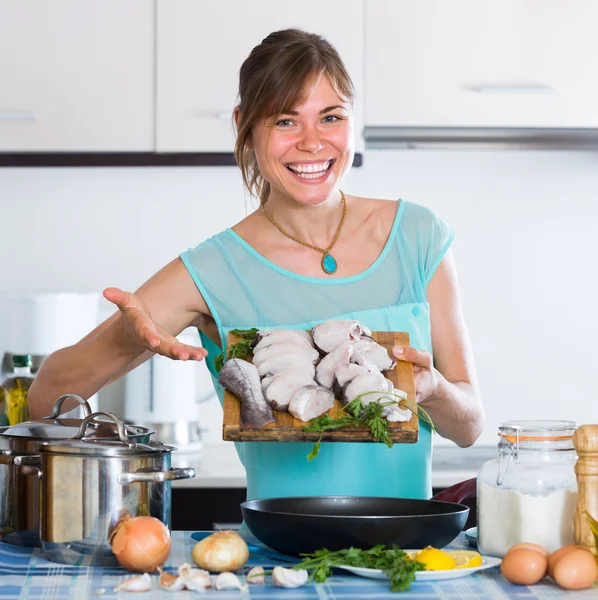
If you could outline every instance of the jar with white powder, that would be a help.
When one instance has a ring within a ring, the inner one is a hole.
[[[551,552],[574,542],[573,533],[573,521],[577,498],[577,484],[574,469],[577,458],[571,437],[579,425],[570,421],[538,421],[506,421],[499,429],[498,458],[487,462],[482,466],[477,479],[477,502],[478,548],[482,554],[501,557],[515,544],[529,542],[541,545]]]

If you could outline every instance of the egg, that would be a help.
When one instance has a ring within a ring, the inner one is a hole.
[[[563,557],[567,554],[574,550],[579,549],[583,549],[583,547],[576,545],[567,545],[554,552],[549,556],[548,561],[548,575],[553,579],[553,573],[554,567],[558,560]]]
[[[502,575],[511,583],[518,585],[530,585],[536,583],[545,576],[547,569],[547,558],[540,552],[526,548],[516,548],[509,551],[503,559],[500,568]]]
[[[578,548],[580,549],[573,549],[560,558],[553,567],[553,578],[557,584],[566,589],[575,590],[585,589],[591,587],[598,577],[598,567],[594,555],[586,549]]]
[[[524,542],[515,545],[510,548],[509,551],[522,548],[534,550],[542,554],[548,559],[550,552],[545,548],[537,544],[532,543],[528,542]]]

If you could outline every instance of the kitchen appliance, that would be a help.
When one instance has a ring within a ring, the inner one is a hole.
[[[170,469],[172,447],[156,442],[145,444],[134,442],[127,437],[124,423],[111,413],[97,412],[85,418],[75,438],[68,440],[54,440],[41,445],[39,458],[23,459],[21,468],[30,470],[41,476],[41,500],[40,535],[43,550],[47,559],[61,563],[111,566],[119,564],[110,547],[110,539],[115,527],[123,517],[152,516],[159,519],[170,528],[171,492],[171,480],[195,477],[193,468]],[[118,438],[103,440],[93,439],[89,430],[93,420],[101,415],[113,420],[118,430]]]
[[[125,421],[143,425],[156,430],[156,438],[164,443],[182,447],[187,451],[197,451],[201,449],[201,434],[198,411],[198,403],[211,398],[214,392],[212,383],[204,377],[206,369],[204,362],[174,360],[160,355],[156,355],[125,376],[125,398],[124,415]],[[199,346],[200,340],[196,330],[189,328],[176,337],[184,344]],[[204,390],[201,398],[200,393],[200,387]]]
[[[58,349],[74,344],[95,328],[98,322],[99,293],[56,293],[18,292],[0,292],[0,379],[4,379],[12,370],[12,354],[32,354],[32,372],[35,374],[47,356]],[[93,410],[97,409],[97,396],[92,396],[88,401]],[[79,411],[71,416],[81,416]]]
[[[77,400],[86,418],[93,414],[91,408],[83,398],[73,394],[67,394],[58,398],[54,404],[52,414],[42,420],[24,422],[13,426],[0,428],[0,538],[4,542],[16,545],[40,546],[39,533],[40,501],[39,481],[30,471],[21,467],[28,461],[39,462],[39,448],[42,443],[52,440],[69,439],[78,434],[83,420],[71,418],[58,419],[63,402],[67,399]],[[111,439],[118,435],[118,430],[113,423],[94,419],[90,423],[89,437],[99,440]],[[135,426],[126,426],[126,436],[130,441],[142,443],[149,443],[154,431],[146,428]]]
[[[240,504],[245,523],[258,540],[267,546],[284,554],[295,556],[325,548],[333,551],[351,547],[367,549],[379,544],[389,546],[396,545],[401,548],[423,548],[429,545],[440,548],[450,543],[464,527],[469,511],[468,506],[453,502],[385,497],[324,496],[320,497],[292,497],[252,500]],[[468,485],[458,494],[461,502],[475,492],[475,486]],[[457,486],[444,491],[450,494]]]

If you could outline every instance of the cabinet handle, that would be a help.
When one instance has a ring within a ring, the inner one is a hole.
[[[32,111],[0,111],[0,120],[11,120],[32,121],[37,120],[38,117],[36,113]]]
[[[527,83],[495,84],[491,83],[483,84],[466,84],[462,86],[465,90],[478,93],[488,93],[492,94],[509,93],[521,93],[525,94],[534,93],[556,93],[556,90],[552,87],[543,84]]]

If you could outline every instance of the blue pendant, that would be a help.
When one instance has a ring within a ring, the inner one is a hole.
[[[330,254],[326,253],[323,257],[322,262],[322,268],[325,273],[330,274],[334,273],[337,269],[337,263],[335,259]]]

